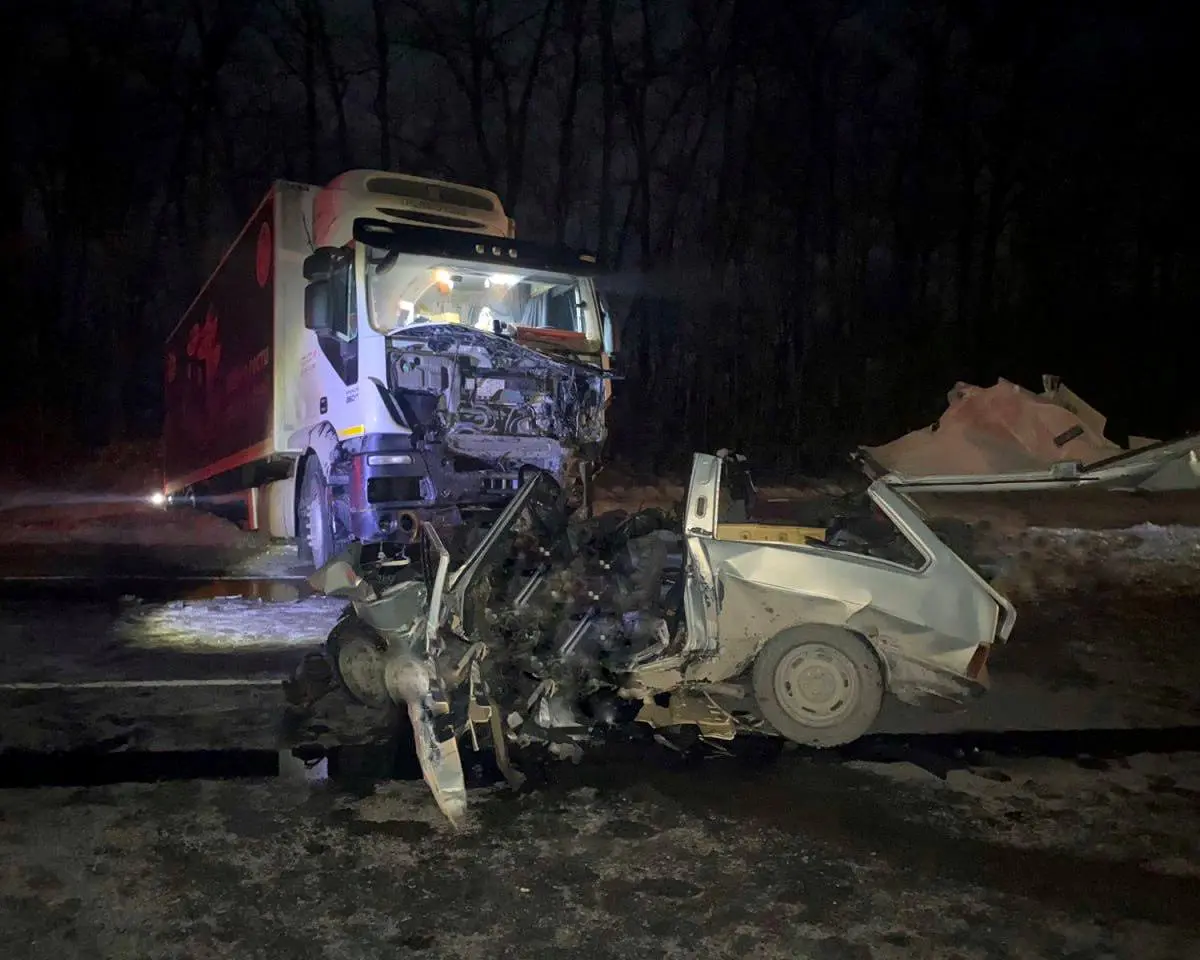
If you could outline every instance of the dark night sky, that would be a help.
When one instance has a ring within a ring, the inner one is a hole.
[[[645,461],[733,443],[778,462],[812,466],[858,442],[883,439],[935,417],[955,379],[989,383],[1001,375],[1036,388],[1043,372],[1054,372],[1108,414],[1115,430],[1165,436],[1200,425],[1182,337],[1200,305],[1192,55],[1176,3],[830,0],[788,5],[732,0],[482,0],[474,20],[463,2],[66,0],[38,5],[4,4],[5,78],[4,276],[16,363],[3,380],[6,431],[16,456],[158,430],[161,340],[273,177],[322,182],[350,166],[384,167],[495,187],[528,238],[594,247],[612,264],[623,351],[614,425],[614,452]]]

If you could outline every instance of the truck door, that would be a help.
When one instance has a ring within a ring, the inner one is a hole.
[[[359,301],[356,280],[356,251],[353,243],[344,248],[319,248],[305,260],[305,326],[312,333],[315,349],[308,351],[302,374],[306,419],[311,423],[326,420],[341,432],[350,425],[347,419],[347,408],[357,397],[359,373]]]

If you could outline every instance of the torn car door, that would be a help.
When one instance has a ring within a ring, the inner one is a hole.
[[[718,517],[720,490],[721,462],[718,456],[695,453],[689,485],[684,528],[686,557],[685,621],[688,625],[687,651],[705,651],[715,646],[718,635],[719,598],[715,573],[706,547],[715,533]]]

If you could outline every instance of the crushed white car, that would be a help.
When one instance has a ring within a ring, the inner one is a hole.
[[[872,728],[887,693],[914,704],[931,698],[961,702],[986,691],[989,652],[1014,628],[1014,607],[934,533],[901,484],[882,477],[868,487],[863,505],[820,529],[749,523],[753,484],[735,458],[696,454],[681,521],[673,523],[658,510],[572,521],[554,479],[539,473],[523,486],[464,563],[455,570],[435,529],[423,527],[423,579],[392,584],[353,559],[335,560],[312,578],[318,590],[352,599],[352,609],[333,631],[327,649],[335,674],[350,694],[365,703],[404,705],[413,723],[422,768],[442,810],[456,822],[467,810],[459,741],[466,737],[475,749],[490,747],[511,783],[522,779],[509,761],[509,745],[548,744],[558,755],[574,755],[613,725],[639,720],[667,732],[691,726],[707,739],[763,734],[823,748],[848,743]]]

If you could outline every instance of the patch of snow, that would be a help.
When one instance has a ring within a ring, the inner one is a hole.
[[[1029,533],[1034,536],[1040,536],[1064,546],[1076,548],[1101,547],[1110,557],[1140,562],[1200,563],[1200,527],[1144,523],[1121,530],[1090,530],[1074,528],[1053,528],[1031,527]]]
[[[302,567],[298,558],[295,543],[273,542],[261,552],[231,567],[226,575],[230,577],[263,578],[276,578],[305,577],[312,571]]]
[[[321,596],[285,603],[231,597],[148,605],[126,611],[115,626],[115,633],[124,642],[134,647],[167,649],[176,651],[199,650],[227,651],[237,649],[292,647],[322,643],[346,606],[344,600]]]

